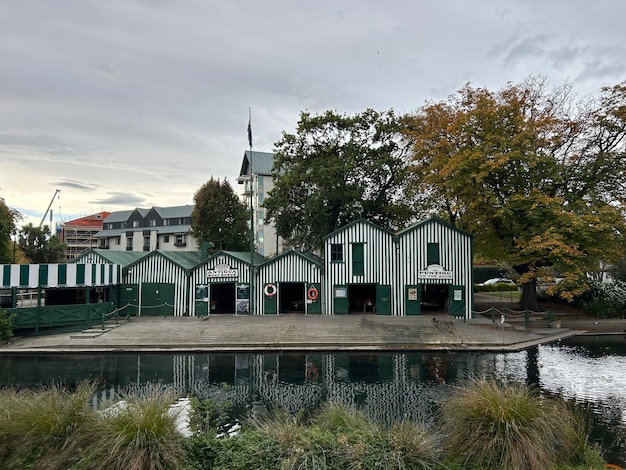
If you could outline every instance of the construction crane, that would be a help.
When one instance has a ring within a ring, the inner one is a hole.
[[[54,194],[51,200],[49,205],[46,210],[43,216],[39,225],[39,228],[41,228],[48,213],[57,195],[61,190],[57,189],[56,189]]]

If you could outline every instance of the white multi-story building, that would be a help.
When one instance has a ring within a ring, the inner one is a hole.
[[[95,235],[98,242],[97,248],[118,251],[152,251],[158,249],[164,251],[197,251],[197,241],[190,235],[191,225],[191,215],[195,205],[185,205],[170,207],[153,207],[149,209],[138,208],[131,210],[112,212],[103,222],[102,230]]]
[[[253,222],[255,241],[255,248],[258,253],[266,257],[271,257],[282,252],[284,241],[277,234],[274,225],[267,222],[265,209],[263,206],[263,202],[268,193],[273,188],[272,171],[274,153],[253,151],[245,151],[239,176],[237,180],[239,184],[246,184],[244,193],[246,205],[250,208],[250,186],[253,194],[252,202]]]

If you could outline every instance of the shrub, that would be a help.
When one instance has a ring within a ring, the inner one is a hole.
[[[498,469],[549,469],[561,464],[576,463],[584,452],[587,436],[585,427],[563,400],[543,399],[532,390],[521,384],[493,382],[474,380],[463,386],[457,387],[450,399],[444,403],[441,412],[442,423],[447,437],[446,450],[459,459],[463,466]]]
[[[232,420],[228,414],[228,410],[233,404],[229,401],[215,401],[211,399],[199,399],[196,397],[191,397],[190,400],[192,411],[190,415],[190,426],[194,432],[199,432],[207,434],[216,434],[226,432],[233,425]]]
[[[615,317],[624,318],[626,314],[626,282],[622,281],[615,281],[610,283],[592,282],[589,290],[581,301],[582,307],[593,316],[600,318],[613,318]]]
[[[432,469],[437,468],[441,446],[437,436],[419,425],[406,422],[398,423],[388,429],[373,422],[360,411],[334,403],[326,403],[305,423],[302,417],[294,417],[281,410],[275,410],[269,414],[246,423],[246,428],[241,434],[231,437],[217,438],[213,435],[197,435],[189,439],[187,451],[189,469],[313,469]]]
[[[10,313],[4,310],[0,310],[0,341],[6,341],[13,337],[14,333],[15,321],[16,316],[15,313]]]
[[[186,440],[186,464],[183,468],[187,470],[275,470],[281,468],[280,451],[275,441],[263,433],[256,430],[248,430],[244,433],[231,437],[218,438],[214,435],[198,434]]]

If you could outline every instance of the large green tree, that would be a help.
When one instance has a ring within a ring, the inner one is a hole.
[[[21,217],[18,211],[12,209],[7,206],[3,198],[0,197],[0,263],[11,263],[13,259],[14,248],[11,236],[16,234],[16,223]]]
[[[290,246],[302,249],[317,250],[321,248],[323,237],[356,218],[362,217],[390,229],[402,227],[413,215],[411,203],[405,195],[409,176],[406,154],[410,149],[401,132],[401,124],[392,111],[382,113],[370,110],[351,116],[338,114],[332,111],[316,116],[302,112],[295,134],[283,133],[282,139],[275,144],[273,174],[274,186],[264,204],[269,219],[274,221],[278,233]]]
[[[235,193],[227,180],[221,181],[212,177],[202,185],[194,195],[195,206],[191,216],[192,220],[191,232],[200,247],[203,242],[210,242],[214,244],[213,252],[219,250],[248,251],[250,238],[249,231],[249,214],[245,205]]]
[[[536,309],[536,280],[539,268],[549,266],[561,273],[566,279],[559,285],[561,297],[571,299],[586,289],[585,272],[596,270],[601,263],[609,263],[621,257],[626,229],[622,211],[625,191],[626,159],[624,152],[626,129],[626,89],[624,84],[603,90],[599,101],[575,101],[570,85],[549,89],[544,78],[532,77],[520,84],[510,84],[496,92],[467,85],[446,101],[426,104],[406,121],[407,132],[414,144],[413,167],[419,192],[430,195],[438,204],[435,209],[453,224],[468,231],[474,236],[476,250],[481,256],[507,262],[518,271],[523,288],[522,306]]]
[[[19,234],[18,241],[19,246],[29,263],[61,263],[66,261],[66,254],[67,245],[61,241],[58,237],[52,236],[49,228],[46,224],[42,227],[37,227],[30,224],[23,226]]]

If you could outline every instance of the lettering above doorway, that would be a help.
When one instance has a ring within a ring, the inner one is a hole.
[[[418,271],[418,278],[421,280],[442,280],[453,281],[453,271],[448,271],[442,266],[438,264],[430,264],[426,269]]]
[[[207,278],[213,278],[234,277],[238,277],[238,269],[231,267],[225,264],[218,264],[212,269],[207,270]]]

